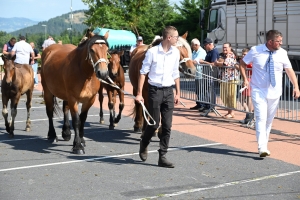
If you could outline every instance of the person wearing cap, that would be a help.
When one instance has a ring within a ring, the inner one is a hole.
[[[206,55],[206,51],[200,46],[200,41],[196,38],[194,38],[191,42],[191,46],[193,50],[192,54],[192,58],[193,62],[196,67],[197,70],[195,80],[195,85],[196,93],[198,100],[197,102],[196,100],[196,104],[195,106],[190,108],[190,109],[194,110],[198,109],[197,110],[205,106],[201,103],[199,101],[203,100],[200,95],[200,86],[203,84],[200,82],[202,79],[202,67],[199,62],[201,58],[202,59],[205,59]]]
[[[219,53],[217,49],[215,47],[212,40],[210,38],[206,38],[203,42],[204,49],[207,51],[207,54],[204,60],[202,59],[200,59],[200,64],[207,64],[213,66],[214,66],[215,61],[219,58]],[[207,99],[210,103],[215,104],[216,102],[216,97],[214,89],[214,82],[213,80],[207,84],[205,85],[208,87],[204,88],[203,94],[205,99]],[[213,105],[211,108],[210,104],[205,104],[204,107],[199,109],[200,112],[207,112],[215,107]],[[211,76],[212,72],[211,74],[210,68],[206,67],[205,67],[203,71],[203,74],[205,74],[209,76]],[[209,86],[213,90],[211,95],[209,90]]]
[[[10,54],[10,53],[12,50],[16,42],[16,38],[14,37],[12,37],[9,42],[8,42],[5,44],[4,44],[2,52],[5,56],[6,55]]]
[[[137,49],[137,47],[145,44],[143,44],[143,40],[142,36],[138,36],[137,39],[137,40],[136,44],[131,46],[130,51],[130,57],[131,55],[131,54],[136,47]]]
[[[49,35],[47,40],[45,40],[42,46],[44,51],[45,49],[46,48],[51,45],[53,44],[57,44],[56,43],[53,39],[53,37]]]
[[[34,64],[34,52],[31,46],[26,41],[25,36],[20,36],[20,41],[15,44],[11,52],[11,56],[12,58],[15,54],[16,55],[16,59],[14,61],[15,63],[20,64],[28,64],[29,59],[31,65]],[[31,60],[30,58],[31,56]]]

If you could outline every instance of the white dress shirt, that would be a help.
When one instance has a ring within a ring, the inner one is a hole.
[[[174,46],[171,46],[168,52],[164,52],[161,44],[158,45],[153,47],[148,50],[143,61],[142,67],[140,71],[140,73],[145,75],[148,74],[148,83],[153,86],[162,87],[167,87],[171,86],[175,84],[174,80],[180,77],[178,68],[179,68],[180,51]]]
[[[33,53],[33,50],[31,46],[24,40],[20,40],[22,41],[17,42],[14,46],[12,50],[13,51],[16,53],[16,58],[14,62],[16,63],[23,64],[29,64],[30,58],[30,54]]]
[[[276,86],[273,88],[270,82],[270,78],[266,63],[268,60],[270,51],[265,44],[264,45],[254,46],[242,60],[247,64],[252,63],[252,71],[251,84],[252,90],[260,90],[264,92],[265,97],[271,99],[275,99],[280,97],[282,93],[282,76],[284,68],[292,68],[292,66],[285,50],[282,48],[273,52],[274,67]]]

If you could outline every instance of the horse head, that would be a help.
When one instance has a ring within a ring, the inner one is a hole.
[[[110,55],[108,69],[109,67],[109,74],[111,78],[114,78],[118,76],[118,73],[121,66],[120,61],[121,60],[120,57],[123,56],[124,52],[125,51],[113,51],[108,54]]]
[[[4,65],[3,66],[5,74],[5,80],[7,84],[11,85],[12,81],[12,78],[15,72],[15,68],[14,61],[16,57],[14,54],[13,58],[10,54],[6,55],[2,54],[4,55],[1,56],[3,61],[4,61]]]
[[[87,47],[87,55],[94,69],[94,71],[96,75],[99,79],[105,79],[108,75],[108,61],[107,57],[108,49],[108,44],[107,39],[109,35],[109,34],[108,30],[104,36],[102,36],[96,35],[88,29],[88,30],[85,36],[87,38],[78,46],[82,46],[86,45]]]
[[[192,60],[192,53],[191,48],[189,44],[186,40],[186,39],[188,32],[185,33],[185,34],[179,37],[176,46],[180,52],[180,63],[179,70],[184,73],[185,72],[189,74],[195,75],[196,73],[196,68],[193,63]]]

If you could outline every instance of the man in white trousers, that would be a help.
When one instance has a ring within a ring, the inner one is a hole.
[[[253,67],[252,69],[251,88],[251,96],[254,108],[254,112],[256,117],[256,136],[258,144],[258,152],[260,157],[270,156],[270,152],[268,149],[268,142],[273,120],[275,116],[281,94],[282,94],[282,78],[283,70],[284,68],[293,86],[293,96],[296,100],[300,95],[297,79],[287,55],[287,51],[281,48],[282,42],[282,33],[276,30],[269,30],[266,35],[266,44],[256,46],[252,47],[248,54],[244,57],[240,63],[240,69],[244,82],[243,86],[246,87],[249,85],[245,71],[246,65],[252,63]]]

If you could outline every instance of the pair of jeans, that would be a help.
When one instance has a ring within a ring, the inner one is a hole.
[[[36,64],[31,65],[33,69],[34,73],[34,78],[33,76],[34,80],[34,84],[38,84],[38,82],[39,82],[37,73],[38,67],[38,63],[34,63]]]
[[[160,139],[160,154],[163,155],[167,153],[171,131],[172,122],[172,118],[174,107],[174,97],[173,88],[171,87],[160,88],[153,86],[149,85],[148,90],[148,97],[149,105],[148,109],[149,113],[152,117],[156,123],[153,127],[148,125],[147,126],[144,133],[142,137],[142,142],[146,145],[148,145],[154,133],[158,128],[160,121],[162,128],[162,133]],[[153,123],[152,119],[150,123]]]

